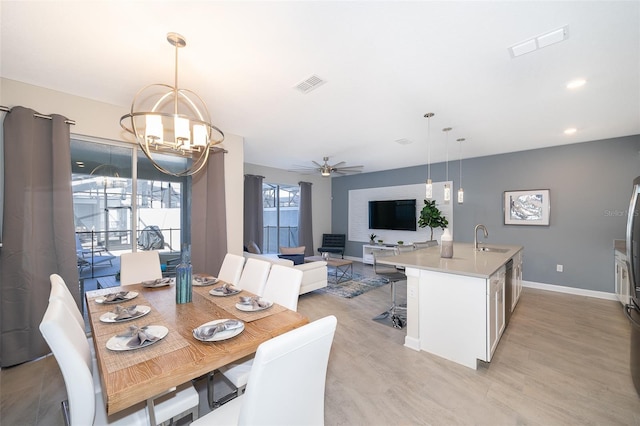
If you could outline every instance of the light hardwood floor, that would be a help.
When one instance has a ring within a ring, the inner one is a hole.
[[[475,371],[423,352],[416,352],[403,346],[404,331],[382,325],[370,319],[388,307],[390,286],[384,286],[352,299],[345,299],[317,292],[301,296],[298,310],[313,320],[331,314],[338,318],[338,326],[330,358],[326,389],[326,425],[333,425],[581,425],[640,425],[640,398],[633,387],[629,370],[629,341],[630,327],[618,302],[524,288],[523,294],[490,364],[483,363]],[[53,357],[2,370],[0,377],[1,406],[0,425],[62,425],[59,402],[65,397],[64,382]],[[372,268],[354,262],[355,271],[370,274]],[[399,295],[406,291],[406,286],[399,285]]]

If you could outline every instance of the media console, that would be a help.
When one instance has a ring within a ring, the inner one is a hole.
[[[362,260],[363,264],[368,264],[373,265],[373,252],[376,250],[394,250],[397,245],[362,245],[363,253]]]

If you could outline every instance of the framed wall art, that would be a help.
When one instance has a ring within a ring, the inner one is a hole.
[[[504,191],[504,223],[507,225],[549,225],[550,209],[550,191],[547,189],[537,190]]]

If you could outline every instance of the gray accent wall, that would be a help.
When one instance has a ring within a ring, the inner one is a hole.
[[[640,176],[640,135],[632,136],[462,160],[462,174],[465,202],[461,206],[455,202],[458,187],[459,161],[449,161],[449,178],[455,180],[452,195],[454,206],[454,241],[472,243],[475,224],[483,223],[489,231],[489,239],[480,241],[490,244],[514,244],[524,246],[523,280],[528,281],[610,293],[614,293],[614,264],[613,245],[614,239],[624,239],[633,178]],[[427,164],[421,166],[332,178],[332,232],[348,234],[348,190],[420,183],[426,180]],[[526,190],[549,189],[551,203],[550,226],[505,225],[503,217],[503,192],[510,190]],[[345,256],[362,258],[362,242],[347,241]],[[431,164],[432,181],[445,181],[445,163]],[[563,265],[564,272],[555,271],[558,264]],[[361,160],[366,166],[366,154]],[[424,229],[426,238],[429,231]]]

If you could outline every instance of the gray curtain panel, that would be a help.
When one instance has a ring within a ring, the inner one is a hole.
[[[196,175],[192,176],[191,199],[191,261],[194,273],[200,273],[217,274],[227,252],[227,238],[224,165],[224,150],[217,150],[211,153],[206,167]]]
[[[312,183],[308,182],[299,182],[300,188],[300,200],[298,224],[299,232],[299,246],[305,246],[305,257],[314,256],[312,220]]]
[[[53,273],[58,273],[64,279],[77,303],[81,301],[78,278],[71,180],[70,133],[66,118],[59,115],[53,115],[51,120],[34,116],[35,110],[15,106],[6,116],[4,122],[5,193],[3,246],[0,252],[0,301],[1,311],[0,340],[0,363],[2,367],[16,365],[42,356],[50,352],[39,331],[39,326],[47,306],[51,287],[49,277]]]
[[[246,174],[244,181],[244,241],[245,245],[253,241],[259,248],[262,253],[264,251],[263,244],[263,203],[262,192],[263,176],[252,175]]]

